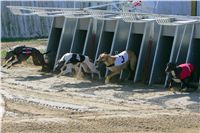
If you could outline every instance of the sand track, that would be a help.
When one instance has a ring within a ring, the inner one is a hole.
[[[5,105],[6,112],[3,119],[2,132],[4,133],[11,132],[15,133],[20,132],[28,133],[29,132],[33,133],[56,132],[64,133],[69,132],[142,132],[140,133],[149,132],[156,133],[165,132],[190,132],[199,133],[200,125],[200,106],[199,91],[192,93],[174,93],[166,91],[160,86],[155,86],[150,88],[140,85],[134,85],[129,83],[104,85],[103,81],[91,80],[80,80],[70,77],[63,76],[59,78],[51,74],[47,74],[39,72],[40,67],[28,66],[24,65],[20,65],[7,70],[3,68],[1,70],[1,88],[0,93],[4,96],[6,107]]]

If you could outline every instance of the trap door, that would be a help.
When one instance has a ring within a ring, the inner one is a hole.
[[[74,33],[76,28],[76,24],[78,20],[79,19],[73,18],[65,18],[64,23],[62,30],[61,36],[58,48],[56,57],[55,61],[55,65],[53,66],[55,66],[58,60],[66,53],[70,52],[71,45],[73,37],[73,33]]]
[[[76,28],[74,33],[71,46],[70,51],[70,52],[75,53],[77,53],[82,54],[83,52],[85,42],[88,30],[89,25],[90,23],[90,19],[88,18],[81,18],[83,19],[78,18],[78,20],[76,24]]]
[[[149,41],[151,40],[151,34],[150,36],[151,31],[151,27],[153,23],[152,21],[147,22],[149,21],[145,22],[145,28],[144,26],[143,36],[141,44],[140,53],[139,51],[139,56],[137,58],[137,66],[135,72],[134,83],[139,82],[141,82],[143,79],[143,75],[144,77],[147,73],[148,75],[148,71],[145,71],[146,68],[148,64],[146,61],[147,57],[148,59],[148,53],[151,52],[147,50],[149,50],[149,43],[150,45]]]
[[[95,19],[91,19],[88,29],[88,31],[84,47],[83,52],[83,54],[89,56],[91,60],[92,59],[94,62],[95,60],[95,58],[97,50],[99,39],[102,32],[103,21],[99,20],[98,20],[94,18]]]
[[[194,31],[194,24],[186,24],[185,26],[184,24],[184,29],[183,33],[182,38],[179,49],[178,48],[178,53],[176,59],[176,63],[178,64],[185,63],[186,61],[188,51],[189,47],[191,44]]]
[[[117,24],[116,20],[101,20],[102,22],[100,33],[99,41],[98,42],[97,51],[95,57],[95,63],[100,54],[104,52],[109,53],[110,53],[111,47],[113,41],[115,26],[116,28],[116,22]],[[99,64],[98,69],[99,71],[100,69],[101,75],[101,76],[105,76],[106,70],[106,68],[104,64]]]
[[[50,34],[48,39],[48,43],[46,51],[50,51],[51,52],[46,55],[48,59],[48,64],[50,68],[51,69],[55,68],[54,67],[55,62],[57,53],[58,47],[60,41],[62,30],[63,25],[64,21],[64,17],[54,17],[52,22]]]
[[[112,46],[110,51],[110,55],[115,55],[120,53],[125,50],[126,50],[127,41],[129,36],[130,25],[131,24],[126,22],[119,20],[117,22],[115,31],[113,39]],[[108,70],[107,69],[106,75],[108,74]],[[114,76],[118,78],[119,78],[118,74],[117,76]]]
[[[164,36],[163,34],[163,30],[164,26],[160,25],[159,33],[158,38],[158,40],[156,46],[155,54],[153,62],[153,64],[150,77],[149,84],[155,83],[159,83],[160,84],[165,82],[165,76],[166,78],[165,69],[166,65],[170,59],[169,59],[171,54],[172,46],[173,46],[174,38],[170,36]],[[168,26],[164,28],[169,28]]]
[[[90,38],[91,40],[92,34],[92,19],[90,19],[87,31],[87,33],[84,45],[82,53],[83,55],[87,55],[87,56],[91,57],[88,55],[89,53],[88,50],[89,42]],[[87,52],[88,53],[88,54],[87,54],[85,53]],[[92,46],[91,45],[91,47],[92,47]],[[86,50],[87,48],[87,51]]]
[[[148,76],[148,80],[146,80],[146,82],[150,87],[152,78],[152,71],[154,66],[153,62],[154,64],[155,53],[156,55],[156,50],[158,43],[158,42],[160,39],[162,31],[161,33],[161,27],[156,21],[155,23],[154,21],[153,26],[151,30],[151,39],[153,40],[150,40],[148,45],[150,45],[149,48],[150,46],[151,53],[149,55],[151,56],[147,59],[151,59],[149,61],[149,65],[148,70],[149,72],[147,76]]]
[[[191,45],[189,47],[187,58],[186,62],[194,64],[196,72],[197,80],[196,78],[197,83],[199,79],[200,81],[200,39],[194,38],[193,39]]]
[[[183,43],[184,34],[183,34],[186,30],[186,26],[184,25],[178,25],[180,26],[176,26],[175,32],[173,46],[172,44],[172,49],[169,61],[167,62],[172,62],[176,63],[177,61],[177,57],[179,56],[178,52],[179,53],[181,48],[181,44]],[[164,86],[166,86],[168,78],[168,75],[166,75],[166,77],[165,81]]]
[[[138,58],[140,50],[142,40],[143,36],[142,32],[140,32],[136,31],[136,27],[143,27],[141,23],[130,23],[129,33],[128,34],[128,38],[126,46],[126,50],[130,50],[134,52],[136,54],[136,58]],[[124,79],[128,77],[128,73],[127,71],[123,71],[120,76],[120,79]],[[132,73],[131,74],[135,75],[135,71]],[[136,70],[137,62],[136,64],[135,68]]]

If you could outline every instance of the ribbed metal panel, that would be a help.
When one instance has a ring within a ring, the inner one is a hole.
[[[53,67],[57,61],[64,53],[68,52],[72,52],[84,54],[89,56],[95,62],[99,55],[104,52],[109,53],[113,55],[121,52],[128,49],[132,50],[136,53],[137,59],[137,65],[135,70],[133,83],[139,82],[140,83],[146,83],[150,85],[157,84],[161,84],[165,85],[167,79],[165,71],[166,64],[169,62],[175,62],[179,63],[190,62],[194,64],[197,72],[197,79],[200,80],[200,60],[199,62],[200,54],[200,38],[198,34],[197,27],[199,27],[199,23],[186,23],[182,25],[158,25],[155,21],[147,20],[141,23],[129,22],[125,22],[119,19],[115,20],[103,20],[91,18],[59,18],[55,17],[53,21],[51,31],[48,42],[47,51],[54,51],[48,55],[49,59],[49,64]],[[108,70],[106,70],[105,66],[101,65],[98,67],[101,72],[102,76],[108,75]],[[117,78],[123,79],[127,78],[127,72],[123,71]]]

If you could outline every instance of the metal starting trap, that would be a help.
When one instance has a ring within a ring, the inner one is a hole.
[[[192,17],[184,16],[152,14],[133,12],[112,11],[91,9],[87,8],[82,9],[66,8],[52,8],[30,7],[8,6],[12,13],[18,15],[37,15],[43,17],[53,17],[52,25],[47,47],[47,51],[52,51],[48,55],[48,59],[50,67],[53,69],[57,60],[61,58],[66,52],[73,52],[87,55],[95,62],[101,52],[106,52],[112,54],[116,54],[127,49],[133,50],[136,54],[137,58],[137,65],[135,70],[133,83],[139,82],[151,85],[154,84],[165,84],[167,77],[164,71],[167,63],[170,62],[182,63],[189,62],[194,64],[197,72],[198,79],[200,79],[200,21],[200,17]],[[109,74],[105,68],[105,67],[100,67],[102,76]],[[127,73],[123,71],[118,78],[122,79],[126,77]],[[200,87],[200,80],[199,81],[199,85]]]

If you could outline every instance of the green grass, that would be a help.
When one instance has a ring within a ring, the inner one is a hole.
[[[1,50],[0,53],[0,57],[3,58],[6,56],[6,52],[8,51],[4,50]]]
[[[11,38],[7,38],[5,39],[1,39],[2,46],[7,46],[5,45],[9,46],[13,46],[13,44],[20,45],[38,45],[36,46],[40,45],[44,45],[42,46],[47,45],[48,41],[48,39],[46,38],[33,38],[35,39],[31,38],[19,38],[15,39]]]
[[[47,38],[3,38],[2,37],[1,42],[25,42],[38,41],[45,39]]]

